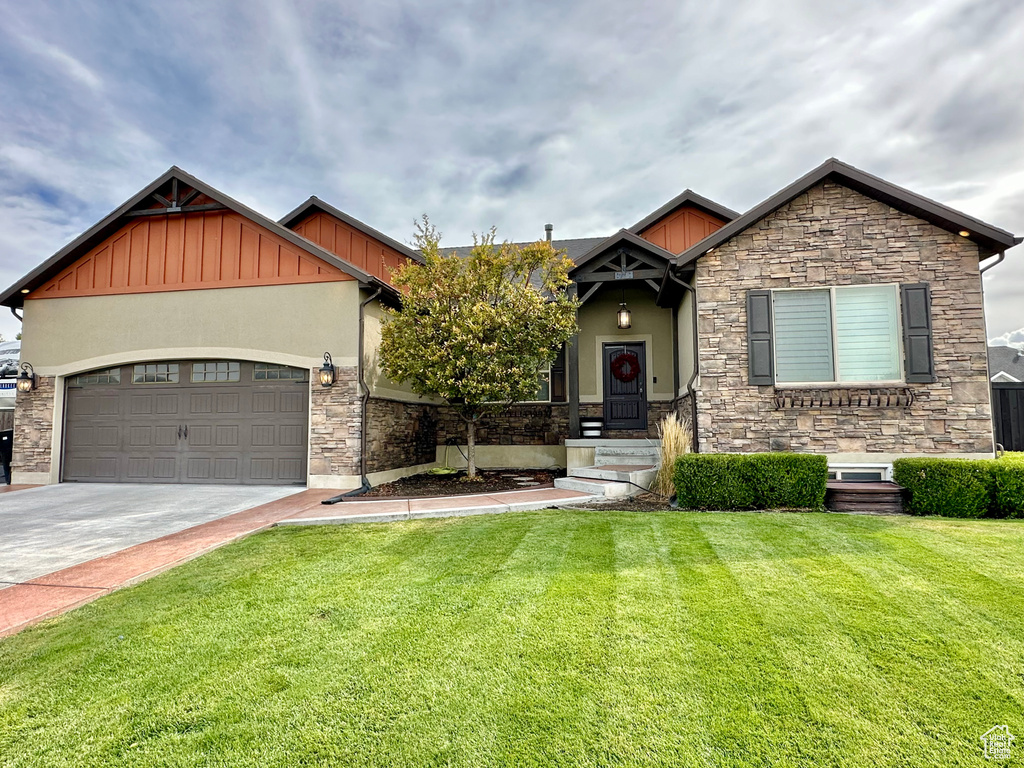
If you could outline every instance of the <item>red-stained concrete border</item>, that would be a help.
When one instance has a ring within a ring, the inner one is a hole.
[[[40,487],[36,485],[6,485],[0,484],[0,493],[6,493],[19,491],[37,487]]]
[[[228,543],[267,528],[282,519],[320,505],[320,501],[338,493],[330,490],[305,490],[284,498],[171,534],[22,583],[0,589],[0,637],[14,633],[31,624],[63,613],[115,590],[141,581]]]
[[[405,520],[418,517],[484,513],[490,511],[510,511],[586,500],[592,497],[582,492],[543,487],[537,489],[459,496],[395,500],[384,498],[347,502],[326,506],[319,502],[338,494],[336,490],[305,490],[287,497],[168,535],[25,582],[0,589],[0,637],[12,634],[32,624],[61,614],[120,588],[137,583],[226,544],[285,521],[293,520],[300,523],[363,522]]]

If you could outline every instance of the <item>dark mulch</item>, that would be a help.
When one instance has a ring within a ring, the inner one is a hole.
[[[552,484],[555,478],[565,476],[564,471],[511,469],[513,470],[478,470],[479,480],[467,481],[465,471],[452,475],[434,475],[427,473],[406,477],[391,483],[382,484],[353,499],[380,498],[411,498],[441,496],[449,496],[517,490],[542,487]]]
[[[637,512],[662,511],[671,509],[668,498],[652,493],[641,493],[634,497],[626,499],[614,499],[604,502],[581,505],[571,505],[575,508],[583,509],[606,510]]]

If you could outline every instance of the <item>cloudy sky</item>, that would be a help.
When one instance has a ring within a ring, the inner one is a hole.
[[[427,211],[453,246],[493,224],[508,239],[541,237],[544,222],[554,222],[556,237],[602,236],[632,223],[687,187],[742,212],[832,155],[1016,233],[1024,235],[1024,3],[1019,0],[893,0],[832,3],[810,0],[578,2],[357,3],[271,0],[80,3],[0,0],[0,282],[7,286],[174,164],[276,219],[313,193],[404,242],[411,239],[413,219]],[[1024,245],[985,280],[990,337],[1024,327]],[[12,337],[18,321],[0,314],[0,333]]]

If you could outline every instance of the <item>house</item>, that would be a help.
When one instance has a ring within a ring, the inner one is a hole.
[[[478,437],[480,466],[577,466],[593,455],[597,441],[582,437],[581,423],[598,424],[602,440],[654,438],[661,416],[678,411],[692,424],[699,451],[809,451],[827,454],[836,466],[874,466],[904,455],[990,456],[993,443],[980,262],[1019,243],[1021,238],[832,159],[742,215],[688,190],[637,222],[607,237],[552,241],[574,258],[573,289],[580,299],[579,332],[545,374],[538,397],[482,424]],[[432,467],[446,443],[464,438],[463,424],[445,407],[382,377],[377,356],[383,307],[401,300],[389,281],[389,268],[420,258],[415,251],[314,197],[274,222],[177,168],[173,168],[0,295],[0,303],[24,313],[22,360],[34,366],[36,387],[17,396],[14,481],[305,483],[311,487],[352,488]]]
[[[988,355],[990,379],[993,383],[1017,383],[1024,382],[1024,351],[1016,347],[1002,346],[988,346]]]

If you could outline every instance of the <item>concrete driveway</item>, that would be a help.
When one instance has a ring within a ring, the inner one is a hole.
[[[301,486],[127,485],[69,483],[29,489],[0,495],[0,589],[22,582],[138,544],[304,491]]]

